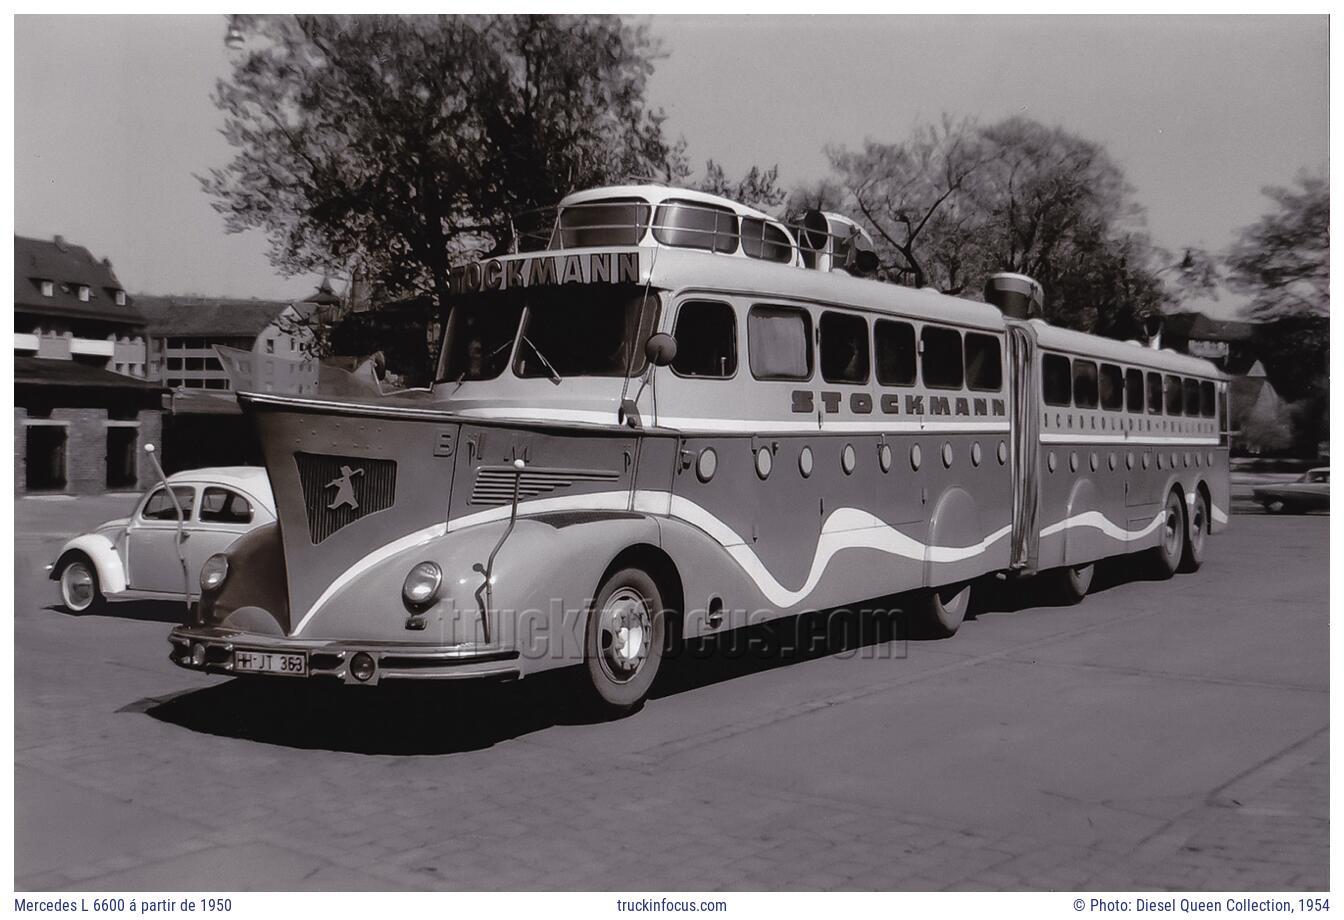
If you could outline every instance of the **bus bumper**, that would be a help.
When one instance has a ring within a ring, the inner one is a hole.
[[[373,686],[385,681],[477,679],[509,680],[521,677],[518,650],[478,645],[446,646],[384,642],[289,639],[217,627],[174,627],[169,636],[171,662],[188,669],[232,676],[292,677],[336,681],[344,684]],[[255,667],[264,662],[268,670]]]

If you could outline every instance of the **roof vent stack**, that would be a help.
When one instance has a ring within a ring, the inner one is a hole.
[[[878,261],[873,242],[869,234],[853,220],[842,215],[816,210],[807,210],[801,220],[800,247],[805,266],[820,271],[844,270],[848,273],[865,276],[872,275],[878,269]]]
[[[1044,299],[1043,287],[1032,278],[1022,274],[1002,272],[991,275],[986,282],[984,290],[985,301],[999,308],[1006,317],[1018,319],[1028,319],[1042,316]]]

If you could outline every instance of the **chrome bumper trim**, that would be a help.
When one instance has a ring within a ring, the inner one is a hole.
[[[169,633],[170,661],[186,669],[235,676],[255,676],[234,671],[233,656],[234,648],[277,653],[305,653],[308,661],[308,678],[333,679],[350,685],[373,686],[385,680],[517,679],[522,675],[520,669],[511,663],[520,657],[517,650],[476,645],[451,647],[416,645],[395,642],[308,640],[253,634],[224,629],[201,627],[176,627]],[[370,655],[378,666],[368,681],[359,681],[350,674],[347,661],[360,651]],[[199,664],[193,661],[192,652],[195,646],[202,646],[204,661]]]

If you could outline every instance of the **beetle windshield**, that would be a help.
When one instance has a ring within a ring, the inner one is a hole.
[[[645,369],[644,341],[652,334],[657,318],[658,296],[624,286],[611,289],[572,286],[522,292],[512,295],[507,292],[459,301],[451,311],[436,383],[496,379],[511,363],[514,375],[524,378],[549,378],[557,382],[568,377],[637,375]]]

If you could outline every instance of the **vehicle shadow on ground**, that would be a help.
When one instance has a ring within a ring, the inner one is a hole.
[[[477,750],[558,725],[596,724],[610,717],[582,703],[585,674],[579,665],[507,683],[431,682],[365,687],[309,683],[287,679],[238,678],[203,689],[137,701],[122,708],[197,732],[296,748],[380,755],[449,754]],[[675,644],[665,661],[649,697],[659,699],[707,686],[835,655],[897,659],[909,657],[911,645],[937,640],[912,625],[898,597],[870,600],[862,607],[807,613]],[[971,613],[1012,612],[1044,605],[1034,579],[988,583],[973,595]],[[1099,592],[1143,578],[1132,561],[1099,564],[1092,591]]]
[[[186,622],[188,618],[188,611],[182,600],[175,601],[133,601],[113,603],[106,603],[96,610],[79,613],[73,612],[58,604],[48,605],[44,608],[70,618],[104,618],[162,623],[176,625]]]

